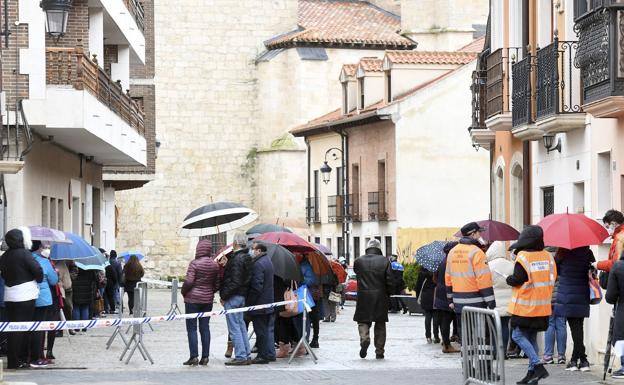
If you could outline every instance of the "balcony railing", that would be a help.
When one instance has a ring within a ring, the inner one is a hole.
[[[610,96],[624,96],[624,56],[621,52],[624,44],[624,10],[617,8],[605,7],[614,1],[594,1],[593,7],[589,9],[577,19],[574,29],[579,37],[578,48],[574,61],[575,66],[580,69],[583,92],[583,103],[589,103],[603,99]]]
[[[319,197],[311,197],[306,199],[306,222],[309,224],[316,223],[320,223],[319,202]]]
[[[533,121],[533,116],[532,77],[533,73],[532,69],[534,61],[534,57],[529,52],[525,58],[512,65],[513,86],[512,101],[512,126],[514,127],[529,123]]]
[[[486,119],[510,111],[510,102],[509,94],[511,89],[510,84],[510,79],[509,75],[511,63],[519,57],[520,48],[516,47],[499,48],[486,57],[486,82],[487,96]]]
[[[573,58],[577,49],[578,43],[574,41],[559,41],[556,34],[553,43],[537,51],[536,60],[536,120],[557,114],[574,113],[582,112],[580,85],[578,81],[578,75],[573,65]]]
[[[475,70],[472,74],[472,83],[471,87],[472,95],[472,122],[469,131],[476,129],[485,129],[486,127],[485,123],[486,115],[486,72],[481,70]]]
[[[15,125],[0,125],[0,161],[23,161],[26,154],[31,150],[33,142],[33,135],[28,124],[23,108],[22,101],[20,100],[17,105],[18,111],[18,118]]]
[[[113,81],[103,69],[99,67],[96,61],[89,58],[81,48],[46,48],[46,69],[47,85],[70,85],[79,90],[87,90],[96,97],[111,110],[137,131],[141,136],[145,135],[144,113],[137,103],[127,94],[122,91],[121,83]]]
[[[346,219],[352,221],[361,221],[361,216],[359,208],[359,197],[352,194],[342,195],[328,196],[328,222],[341,222]],[[345,212],[345,200],[347,200],[346,204],[347,206]]]
[[[386,191],[379,190],[381,191],[369,192],[368,195],[368,212],[369,220],[374,221],[383,221],[388,220],[388,215],[386,205]]]
[[[123,0],[126,6],[135,20],[137,25],[141,31],[144,31],[144,25],[145,13],[143,5],[140,0]]]

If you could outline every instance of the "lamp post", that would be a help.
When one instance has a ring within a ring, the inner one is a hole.
[[[40,6],[45,13],[45,20],[46,32],[51,36],[58,39],[66,33],[68,17],[72,1],[70,0],[41,0]]]
[[[346,163],[344,151],[336,147],[332,147],[326,151],[323,164],[319,170],[321,172],[323,183],[330,184],[332,167],[328,163],[328,155],[332,155],[333,160],[338,160],[338,153],[340,153],[342,173],[341,174],[342,196],[342,251],[341,249],[342,254],[347,260],[348,263],[350,259],[348,251],[349,247],[348,214],[349,212],[349,204],[348,183],[346,169]]]

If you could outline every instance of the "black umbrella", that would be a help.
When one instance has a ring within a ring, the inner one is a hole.
[[[291,233],[292,231],[285,227],[275,224],[262,223],[253,226],[245,233],[248,235],[253,235],[262,234],[270,232],[284,232]]]
[[[298,282],[302,282],[303,278],[297,261],[292,253],[281,245],[265,242],[259,242],[267,246],[267,254],[271,259],[273,266],[275,275],[285,280],[290,280]]]
[[[209,204],[194,210],[185,218],[178,235],[189,236],[203,236],[216,234],[239,228],[253,222],[258,217],[257,213],[253,210],[236,203],[226,202],[219,202]]]

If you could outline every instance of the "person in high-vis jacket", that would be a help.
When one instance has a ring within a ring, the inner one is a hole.
[[[552,313],[551,300],[557,274],[555,261],[551,254],[544,250],[543,231],[539,226],[526,226],[517,240],[510,248],[516,256],[513,274],[506,278],[507,283],[512,287],[512,297],[507,309],[511,315],[512,338],[529,357],[528,371],[525,377],[516,384],[538,384],[539,380],[550,376],[538,356],[537,333],[541,331],[545,331],[548,327],[549,318]]]
[[[446,266],[445,281],[449,306],[457,314],[458,329],[461,329],[460,316],[464,306],[494,309],[496,305],[492,282],[492,274],[487,264],[487,258],[481,247],[486,243],[481,236],[481,232],[485,230],[475,222],[471,222],[461,228],[462,237],[457,245],[449,253]]]

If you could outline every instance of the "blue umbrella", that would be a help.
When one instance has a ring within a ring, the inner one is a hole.
[[[125,262],[128,262],[131,256],[134,255],[138,258],[139,261],[143,260],[145,258],[144,254],[138,251],[127,251],[120,253],[119,256],[124,258]]]
[[[79,259],[74,261],[77,267],[83,270],[99,270],[104,271],[106,266],[110,265],[109,264],[108,258],[103,254],[96,248],[92,247],[95,255],[91,257]]]
[[[447,242],[445,241],[435,241],[419,248],[416,252],[415,257],[416,261],[419,265],[432,272],[436,272],[438,269],[440,264],[446,255],[443,249]]]
[[[73,243],[56,243],[52,245],[50,256],[51,260],[75,260],[97,256],[100,252],[87,243],[84,239],[77,235],[70,233],[65,233],[66,237]]]

